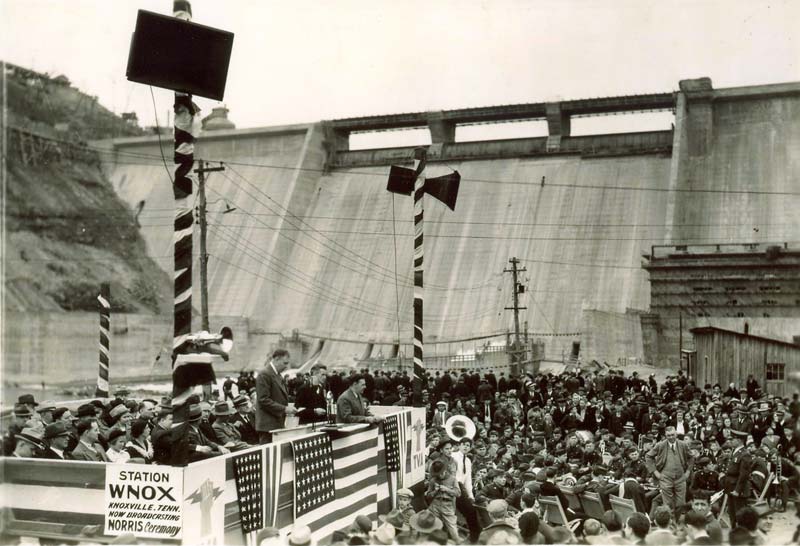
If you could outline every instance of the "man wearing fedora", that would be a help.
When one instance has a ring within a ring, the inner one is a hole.
[[[411,517],[409,524],[413,531],[413,538],[416,543],[422,544],[431,542],[429,539],[430,534],[443,528],[443,522],[430,510],[426,509],[418,512]]]
[[[17,441],[16,437],[25,427],[26,422],[30,419],[33,413],[26,404],[17,402],[14,406],[13,415],[13,421],[8,428],[7,432],[3,438],[3,455],[7,456],[11,456],[15,449]]]
[[[215,404],[213,412],[215,419],[212,426],[217,437],[222,444],[232,451],[245,449],[250,446],[243,441],[240,433],[237,428],[233,425],[232,420],[235,413],[227,401],[220,401]]]
[[[108,462],[108,459],[102,447],[98,442],[99,436],[99,429],[96,421],[92,420],[82,420],[77,424],[76,429],[79,439],[77,446],[69,453],[69,458],[75,460],[79,460],[99,462]]]
[[[173,457],[172,465],[183,466],[189,463],[228,453],[228,449],[208,439],[199,427],[202,416],[202,410],[199,403],[190,403],[186,421],[173,429],[172,439],[179,443],[172,449]]]
[[[43,434],[41,430],[33,428],[25,428],[15,435],[17,442],[11,456],[17,458],[37,458],[39,454],[45,447],[43,440]]]
[[[289,397],[287,385],[281,374],[290,364],[290,353],[283,349],[277,349],[273,353],[269,362],[265,363],[256,380],[257,403],[256,410],[256,427],[259,437],[259,443],[264,444],[272,442],[272,430],[283,428],[286,416],[295,414],[296,410],[293,406],[289,406]]]
[[[41,458],[48,459],[62,460],[66,459],[66,450],[68,446],[70,438],[70,431],[64,422],[59,421],[49,424],[45,429],[44,438],[48,446],[42,453]]]
[[[28,409],[31,413],[32,417],[34,414],[35,416],[36,408],[39,404],[35,401],[35,397],[31,394],[23,394],[18,397],[17,404],[24,404]],[[38,416],[35,417],[38,418]]]
[[[255,428],[255,420],[249,397],[244,394],[240,394],[234,398],[233,403],[235,409],[235,413],[231,419],[231,423],[236,427],[240,434],[243,441],[251,445],[255,445],[259,443],[258,438],[258,434]]]

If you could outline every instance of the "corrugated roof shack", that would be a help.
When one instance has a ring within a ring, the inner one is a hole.
[[[751,373],[768,394],[784,396],[790,394],[791,387],[785,381],[791,371],[800,371],[800,346],[788,342],[712,327],[700,327],[691,330],[695,340],[696,356],[690,363],[690,373],[698,385],[719,383],[724,388],[733,381],[743,388],[747,377]]]

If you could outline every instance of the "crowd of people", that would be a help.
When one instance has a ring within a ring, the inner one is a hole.
[[[795,432],[800,406],[797,393],[790,398],[766,395],[752,376],[742,385],[698,385],[681,372],[659,384],[653,375],[647,378],[614,370],[512,375],[462,371],[430,374],[417,395],[427,409],[427,464],[424,488],[415,494],[408,490],[397,491],[398,507],[375,522],[360,520],[334,538],[340,542],[354,544],[472,543],[499,544],[581,543],[648,544],[764,544],[767,521],[752,505],[757,496],[766,499],[769,510],[786,511],[799,488],[800,436]],[[172,427],[173,407],[170,398],[135,400],[123,389],[111,401],[93,400],[74,409],[36,401],[32,395],[22,395],[14,406],[13,421],[2,438],[5,456],[155,464],[182,464],[271,441],[273,432],[295,416],[300,424],[332,420],[333,410],[339,423],[377,423],[382,419],[370,413],[370,405],[412,406],[412,381],[408,372],[370,371],[329,372],[321,363],[286,380],[291,355],[282,349],[274,351],[257,375],[250,373],[226,379],[210,399],[189,398],[183,425]],[[590,517],[566,495],[586,492],[596,493],[603,505],[603,516]],[[544,498],[556,498],[569,525],[555,526],[547,523]],[[623,522],[610,504],[612,494],[632,501],[636,511]],[[304,544],[305,529],[295,529],[289,539],[292,544]],[[730,527],[724,543],[720,518]]]

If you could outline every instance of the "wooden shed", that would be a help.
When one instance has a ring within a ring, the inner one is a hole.
[[[689,373],[700,387],[707,383],[713,384],[719,383],[724,390],[729,383],[734,382],[740,388],[744,388],[747,376],[751,374],[756,378],[764,391],[772,395],[788,396],[793,390],[785,381],[791,371],[800,371],[800,346],[788,342],[709,326],[692,329],[696,352],[689,360]]]

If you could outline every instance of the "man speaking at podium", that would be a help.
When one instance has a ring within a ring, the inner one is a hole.
[[[302,408],[298,413],[300,419],[299,424],[302,425],[317,422],[323,422],[327,420],[326,397],[325,386],[326,388],[327,369],[324,364],[317,363],[310,369],[310,382],[305,383],[298,389],[295,404],[297,408]]]
[[[344,424],[359,423],[367,423],[371,424],[381,422],[384,418],[376,416],[372,416],[369,412],[366,401],[362,396],[366,388],[366,381],[363,375],[356,374],[351,377],[351,382],[350,386],[339,398],[337,402],[337,421]]]
[[[290,359],[289,352],[283,349],[278,349],[273,352],[271,360],[265,364],[264,368],[260,371],[256,380],[257,401],[256,414],[256,429],[259,435],[259,443],[264,444],[272,442],[272,431],[284,427],[285,417],[289,415],[294,415],[296,411],[293,406],[288,406],[289,402],[288,390],[284,379],[281,374],[289,365]]]

